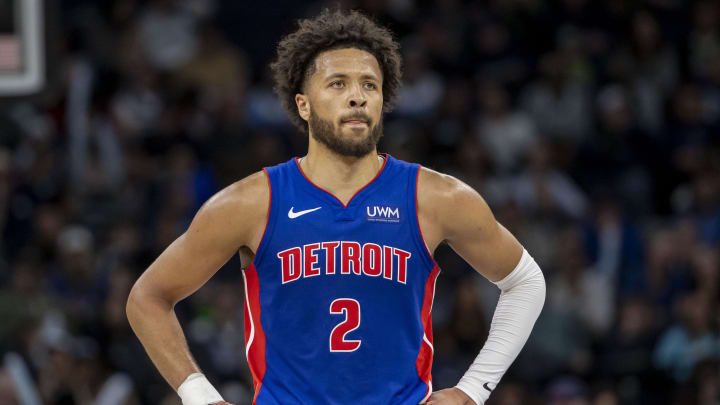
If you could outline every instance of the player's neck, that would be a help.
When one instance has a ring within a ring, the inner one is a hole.
[[[379,157],[376,150],[363,157],[350,157],[340,155],[328,149],[322,145],[317,144],[310,147],[306,156],[301,159],[300,164],[304,174],[315,184],[340,198],[345,203],[359,189],[374,179],[383,166],[384,160]]]

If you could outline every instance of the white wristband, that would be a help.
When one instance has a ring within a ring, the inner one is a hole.
[[[193,373],[185,379],[185,380],[178,388],[177,392],[182,401],[183,405],[206,405],[224,401],[219,393],[211,384],[203,374],[199,373]]]

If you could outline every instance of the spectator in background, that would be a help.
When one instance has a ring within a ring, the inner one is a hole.
[[[695,3],[692,7],[693,24],[689,37],[689,63],[693,76],[700,79],[710,77],[712,71],[718,67],[712,64],[716,58],[715,56],[720,50],[720,10],[717,3],[712,1],[703,0]]]
[[[475,283],[470,279],[461,281],[456,290],[452,310],[450,315],[449,324],[458,349],[466,359],[472,359],[478,350],[478,342],[482,342],[487,339],[488,329],[486,325],[485,317],[481,311],[479,300],[475,287]]]
[[[188,62],[196,51],[197,47],[196,29],[197,25],[197,16],[182,7],[179,0],[152,0],[140,16],[139,21],[140,44],[143,48],[145,56],[155,68],[164,71],[175,71]]]
[[[16,125],[24,135],[15,141],[7,140],[12,146],[13,157],[6,163],[11,174],[6,180],[9,193],[4,222],[6,239],[2,247],[10,261],[28,245],[32,243],[33,218],[37,204],[58,200],[65,191],[63,179],[66,174],[66,160],[59,145],[59,136],[49,112],[44,112],[29,104],[19,104],[7,112],[7,118],[11,126]]]
[[[463,66],[461,57],[464,50],[464,33],[467,29],[467,18],[466,11],[460,2],[431,2],[429,5],[430,13],[418,13],[415,27],[415,31],[424,44],[428,54],[435,62],[435,66],[439,72],[445,76],[454,76],[471,66]]]
[[[431,114],[436,110],[444,92],[444,78],[436,72],[432,70],[425,46],[418,38],[408,38],[401,47],[405,64],[403,78],[403,86],[399,94],[394,111],[397,116],[422,120],[426,116]]]
[[[481,145],[480,140],[475,136],[465,136],[457,149],[453,167],[448,171],[464,179],[464,181],[478,191],[491,206],[496,206],[500,205],[509,198],[508,181],[507,173],[499,173],[494,170],[489,154],[489,150]]]
[[[178,88],[197,93],[198,100],[197,106],[189,123],[189,135],[196,139],[208,138],[219,129],[232,130],[237,124],[229,128],[222,128],[242,118],[241,112],[244,107],[247,89],[249,70],[244,54],[230,44],[219,29],[208,21],[199,26],[198,50],[188,62],[179,69],[176,79]],[[213,116],[220,118],[220,122],[214,122]]]
[[[49,279],[49,290],[73,319],[73,321],[83,324],[96,321],[99,314],[97,309],[103,301],[106,285],[106,275],[97,266],[95,240],[90,230],[84,226],[76,225],[66,226],[58,237],[57,246],[58,260],[53,267]]]
[[[599,194],[593,198],[593,206],[592,217],[584,223],[584,237],[589,258],[593,262],[592,271],[600,274],[612,281],[613,289],[618,291],[614,295],[640,292],[644,285],[644,247],[640,231],[630,215],[626,214],[618,201],[608,194]]]
[[[133,65],[126,74],[125,81],[117,93],[112,96],[109,107],[109,112],[116,126],[119,137],[127,142],[146,135],[156,123],[164,108],[164,101],[159,93],[160,89],[156,73],[146,64],[140,62]]]
[[[544,216],[552,216],[558,218],[566,218],[581,219],[587,211],[588,201],[584,193],[567,174],[553,167],[553,150],[547,142],[539,142],[532,147],[529,153],[529,163],[526,171],[516,175],[512,181],[512,195],[519,208],[529,215]]]
[[[66,115],[68,119],[69,134],[70,138],[68,160],[72,185],[81,196],[90,197],[94,195],[110,193],[117,189],[124,180],[125,171],[124,158],[117,132],[111,122],[108,109],[112,90],[110,82],[113,77],[103,77],[86,61],[79,59],[73,64],[70,74]]]
[[[616,198],[623,201],[632,214],[652,207],[653,183],[651,172],[660,159],[651,142],[637,127],[633,119],[631,101],[623,87],[612,84],[600,90],[597,99],[598,122],[596,134],[582,142],[576,160],[576,178],[582,178],[584,185],[591,190],[613,190]]]
[[[469,41],[471,46],[470,54],[476,65],[475,75],[485,81],[489,81],[503,87],[515,88],[527,78],[530,70],[527,62],[512,40],[512,36],[505,24],[485,18],[479,17],[470,32],[471,37]]]
[[[675,232],[672,228],[660,228],[655,231],[648,242],[646,265],[643,289],[659,311],[659,315],[663,316],[661,323],[665,324],[670,321],[666,316],[672,312],[674,302],[694,288],[695,283],[689,270],[689,262],[688,257],[691,252],[680,250],[683,235]]]
[[[245,116],[248,126],[255,129],[279,129],[289,124],[289,121],[279,101],[272,91],[273,81],[271,73],[266,66],[262,71],[262,80],[253,87],[247,94],[247,102],[245,106]]]
[[[716,246],[720,241],[720,185],[717,181],[720,170],[713,168],[709,168],[696,174],[692,182],[693,208],[699,240],[710,246]]]
[[[677,173],[675,179],[675,186],[682,182],[686,182],[693,176],[709,169],[706,165],[708,161],[707,148],[711,143],[711,134],[708,128],[702,121],[703,113],[703,108],[697,86],[693,83],[684,83],[677,88],[671,98],[671,118],[668,133],[668,139],[670,154],[669,158]]]
[[[471,129],[470,117],[472,109],[472,87],[469,80],[457,78],[448,82],[444,88],[444,93],[437,110],[432,118],[428,123],[430,127],[428,132],[432,142],[433,158],[438,166],[446,167],[452,164],[452,153],[464,137],[468,135]]]
[[[720,46],[710,55],[711,61],[707,67],[708,71],[707,75],[701,82],[701,92],[703,116],[703,121],[710,127],[715,134],[720,128]]]
[[[22,331],[39,320],[52,309],[58,305],[58,301],[47,294],[46,276],[41,262],[34,251],[27,250],[18,258],[13,267],[10,280],[5,284],[4,288],[0,288],[0,317],[3,321],[0,325],[0,348],[7,349],[11,348],[16,349],[20,346]]]
[[[230,93],[231,89],[237,95],[242,95],[246,84],[245,79],[248,73],[246,63],[241,52],[229,43],[221,31],[207,20],[198,27],[198,50],[188,62],[180,67],[177,73],[179,82],[184,85],[190,87],[218,91],[224,89]]]
[[[35,210],[35,220],[32,229],[32,242],[33,248],[28,250],[39,257],[36,257],[42,261],[51,260],[57,255],[57,242],[60,234],[66,225],[66,214],[63,209],[59,204],[48,203],[38,204]]]
[[[222,381],[251,383],[252,377],[248,372],[247,360],[244,355],[243,324],[243,296],[236,293],[243,288],[241,283],[228,282],[226,283],[214,283],[206,290],[204,295],[194,298],[193,306],[198,309],[189,325],[189,334],[194,346],[206,354],[204,361],[208,363]]]
[[[533,122],[525,113],[511,110],[511,102],[509,93],[497,84],[485,81],[479,85],[479,94],[480,114],[476,126],[476,134],[480,141],[480,145],[493,164],[494,172],[500,175],[506,175],[516,172],[518,168],[528,157],[531,147],[535,146],[538,137]]]
[[[525,88],[521,95],[521,106],[535,121],[541,136],[571,145],[577,145],[589,135],[592,121],[591,112],[590,93],[586,83],[576,81],[571,74],[568,55],[559,49],[542,55],[538,63],[538,70],[541,76]]]
[[[615,289],[612,275],[591,269],[583,244],[582,232],[580,226],[569,226],[558,232],[557,249],[553,269],[553,275],[548,285],[549,297],[548,302],[551,312],[568,318],[582,329],[586,330],[596,336],[602,336],[609,328],[614,318]]]
[[[86,337],[75,337],[62,330],[62,335],[55,340],[46,340],[39,349],[45,351],[45,359],[38,371],[38,378],[37,388],[44,403],[52,405],[59,405],[68,403],[79,404],[135,405],[139,403],[132,381],[127,374],[120,372],[113,372],[107,368],[107,364],[99,356],[97,343]]]
[[[617,319],[610,332],[599,339],[595,350],[596,356],[592,372],[597,379],[608,381],[611,387],[626,387],[619,391],[619,401],[623,404],[648,403],[661,403],[666,392],[663,388],[662,380],[648,370],[653,370],[652,356],[659,327],[657,309],[641,296],[632,296],[620,300]]]
[[[696,281],[698,291],[709,297],[711,302],[717,303],[720,296],[720,249],[717,247],[712,247],[700,244],[698,244],[692,247],[691,260],[693,277]],[[715,316],[720,316],[720,308],[717,308]]]
[[[629,54],[631,62],[632,86],[636,104],[638,123],[640,128],[651,133],[657,133],[663,128],[663,120],[664,100],[676,85],[679,73],[678,59],[674,49],[664,42],[657,18],[644,9],[634,15],[631,24],[631,48],[624,50]]]
[[[717,331],[712,329],[713,315],[712,303],[709,297],[699,292],[694,292],[684,296],[679,300],[675,309],[677,320],[660,336],[659,341],[654,353],[654,362],[657,367],[663,370],[677,382],[687,382],[692,375],[693,369],[704,360],[720,360],[720,336]]]

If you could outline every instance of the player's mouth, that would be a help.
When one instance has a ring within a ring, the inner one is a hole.
[[[346,120],[348,121],[343,121],[343,124],[353,126],[367,126],[367,122],[363,120]]]
[[[354,118],[345,119],[341,121],[342,125],[345,125],[353,127],[367,127],[368,125],[368,120],[363,118],[357,117],[352,117]]]

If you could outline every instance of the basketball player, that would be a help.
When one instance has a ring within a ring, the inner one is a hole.
[[[172,306],[198,289],[237,251],[244,267],[246,353],[254,382],[254,404],[483,404],[524,345],[545,301],[545,278],[532,258],[506,229],[497,223],[483,199],[471,188],[452,177],[378,153],[375,146],[382,135],[382,114],[391,108],[400,84],[400,55],[390,33],[357,12],[326,11],[313,19],[301,21],[298,30],[280,41],[277,61],[272,65],[279,94],[293,122],[310,137],[307,155],[260,171],[220,191],[201,208],[186,232],[170,245],[136,282],[127,304],[128,319],[154,363],[186,405],[225,403],[194,362]],[[463,259],[502,290],[485,346],[456,387],[432,392],[431,370],[433,353],[431,310],[438,267],[431,254],[441,242],[447,242]]]

